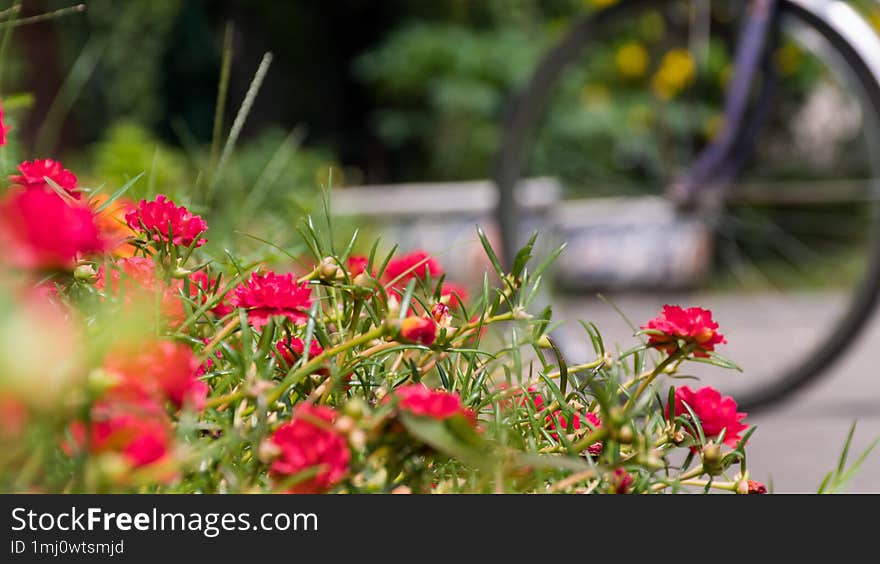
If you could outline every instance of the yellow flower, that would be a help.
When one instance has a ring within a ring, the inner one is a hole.
[[[627,78],[637,78],[642,77],[646,73],[649,61],[649,56],[647,51],[641,43],[633,41],[624,44],[618,49],[615,55],[615,62],[618,72],[623,76]]]
[[[674,98],[692,82],[696,68],[693,58],[686,49],[672,49],[664,55],[659,69],[652,78],[651,85],[654,95],[663,100],[668,100]]]
[[[799,69],[803,58],[803,54],[799,47],[791,43],[786,43],[776,51],[775,56],[776,65],[783,76],[790,76],[796,73]]]
[[[591,6],[597,8],[605,8],[616,4],[620,0],[584,0],[586,5]]]

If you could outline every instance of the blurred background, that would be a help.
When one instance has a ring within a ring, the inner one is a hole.
[[[452,278],[473,286],[483,277],[474,224],[482,224],[497,243],[491,215],[497,196],[489,179],[503,138],[502,117],[543,56],[582,17],[616,0],[337,0],[333,2],[252,0],[89,0],[87,10],[4,32],[0,91],[12,138],[0,157],[4,176],[23,158],[60,158],[87,186],[116,188],[143,172],[130,197],[166,193],[209,215],[213,233],[208,251],[221,257],[223,247],[265,248],[260,239],[272,240],[291,253],[304,252],[292,227],[302,216],[321,208],[321,188],[331,188],[339,227],[328,235],[346,240],[357,225],[366,245],[380,235],[384,246],[424,247],[444,258]],[[878,116],[868,108],[856,74],[840,59],[839,47],[796,17],[783,17],[759,89],[774,91],[737,181],[736,196],[720,218],[681,218],[659,198],[670,181],[723,129],[723,100],[732,72],[743,2],[661,2],[609,23],[560,78],[523,160],[522,230],[541,229],[547,249],[566,241],[547,298],[562,320],[589,319],[625,350],[633,330],[609,302],[638,322],[653,317],[664,302],[711,307],[731,343],[722,352],[742,365],[745,374],[694,373],[735,394],[765,384],[823,346],[859,299],[872,267],[876,201],[857,196],[878,177]],[[770,474],[781,491],[815,491],[854,417],[872,425],[856,438],[854,450],[880,431],[880,387],[873,361],[880,329],[872,323],[857,348],[819,386],[753,421],[768,426],[756,434],[753,467]],[[266,51],[273,57],[244,121],[235,120]],[[565,347],[575,356],[590,354],[584,334],[574,322],[565,324]],[[22,4],[21,18],[68,8],[71,2],[28,0]],[[870,0],[848,2],[871,27],[880,28],[880,7]],[[855,481],[855,488],[880,491],[880,466],[874,464]],[[218,99],[225,54],[229,63],[226,89]]]

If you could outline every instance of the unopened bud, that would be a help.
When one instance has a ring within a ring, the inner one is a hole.
[[[703,467],[706,473],[712,475],[716,475],[722,471],[720,465],[722,458],[722,451],[721,446],[715,443],[710,443],[703,448],[702,453],[702,457]]]
[[[365,448],[367,440],[367,436],[365,432],[361,429],[354,428],[352,432],[348,435],[349,443],[355,450],[362,450]]]
[[[316,270],[319,277],[323,280],[333,280],[341,278],[345,275],[333,257],[325,257],[320,262]]]
[[[370,280],[365,273],[361,273],[353,278],[352,282],[356,285],[362,287],[370,287]]]
[[[367,404],[360,398],[354,397],[345,404],[342,410],[345,415],[352,418],[356,421],[361,419],[367,412],[368,408]]]
[[[634,432],[630,426],[627,425],[620,428],[617,435],[617,441],[622,444],[631,444],[634,438]]]
[[[736,484],[736,493],[744,495],[749,493],[749,488],[747,480],[739,480]]]
[[[95,282],[97,279],[97,274],[93,265],[89,263],[85,264],[81,264],[74,269],[74,278],[79,281],[91,283]]]
[[[259,460],[266,464],[270,463],[280,456],[281,450],[279,446],[270,440],[263,440],[260,444],[258,450],[258,456]]]
[[[348,435],[354,431],[356,427],[356,422],[351,416],[343,415],[337,419],[334,425],[336,431],[343,435]]]

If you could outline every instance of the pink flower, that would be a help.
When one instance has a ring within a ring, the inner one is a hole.
[[[303,355],[305,348],[304,340],[294,337],[280,340],[276,344],[276,349],[288,366],[293,366]],[[313,358],[323,353],[324,350],[314,337],[310,342],[309,353],[309,358]]]
[[[119,384],[115,391],[122,395],[145,396],[160,400],[169,400],[179,408],[186,406],[199,411],[204,408],[209,389],[208,385],[198,377],[204,372],[198,360],[189,347],[181,343],[164,340],[140,345],[136,349],[128,347],[111,352],[104,361],[104,369],[119,379]]]
[[[410,316],[401,321],[400,334],[400,338],[409,342],[429,346],[433,344],[436,338],[437,332],[437,327],[435,322],[431,319],[415,316]]]
[[[282,316],[294,323],[304,323],[308,318],[308,311],[312,304],[310,288],[306,282],[299,284],[295,281],[292,274],[279,275],[272,272],[267,272],[263,274],[253,273],[250,278],[245,284],[238,287],[230,301],[231,306],[247,309],[250,323],[258,328],[266,325],[272,316]]]
[[[301,403],[297,407],[291,420],[278,428],[269,440],[278,450],[278,457],[270,464],[270,473],[277,481],[314,468],[319,469],[316,475],[292,486],[288,493],[324,493],[342,480],[348,470],[350,459],[350,452],[343,437],[333,430],[332,425],[336,417],[336,412],[327,407]]]
[[[31,190],[11,189],[0,201],[0,243],[3,247],[4,260],[16,266],[31,269],[60,269],[71,270],[80,256],[103,251],[105,246],[100,236],[93,212],[88,207],[66,202],[56,193],[40,189]]]
[[[190,284],[190,295],[195,301],[199,296],[199,292],[201,292],[201,304],[204,305],[215,292],[220,290],[217,277],[211,278],[203,268],[191,274],[189,278]],[[210,311],[219,317],[224,317],[234,310],[229,304],[229,297],[227,293]]]
[[[625,494],[629,493],[634,482],[634,479],[631,474],[622,468],[616,468],[613,473],[611,483],[612,493],[619,494]]]
[[[7,140],[6,136],[8,132],[11,128],[5,124],[2,106],[0,106],[0,146],[7,145]]]
[[[20,175],[11,175],[9,179],[11,183],[29,189],[44,189],[52,192],[54,188],[45,181],[46,177],[62,188],[74,198],[79,199],[81,195],[77,187],[78,180],[74,173],[64,168],[61,163],[50,159],[38,159],[30,162],[22,162],[18,167]]]
[[[398,407],[402,410],[418,416],[428,417],[439,420],[444,420],[458,414],[463,416],[475,424],[476,419],[474,413],[462,405],[460,397],[456,394],[438,390],[433,390],[420,384],[413,384],[394,389],[394,395],[398,401]]]
[[[452,307],[459,307],[468,300],[468,293],[462,286],[452,283],[445,282],[441,290],[441,296],[449,296],[449,305]]]
[[[196,248],[201,246],[208,240],[200,237],[208,228],[207,224],[202,217],[192,214],[186,207],[178,206],[164,195],[160,195],[153,201],[141,200],[136,208],[125,215],[125,220],[131,229],[139,232],[144,231],[156,242],[170,242],[175,245],[188,247],[194,243]]]
[[[431,278],[436,279],[443,274],[444,271],[438,261],[423,251],[415,251],[411,253],[390,261],[385,270],[383,276],[383,280],[385,284],[393,284],[394,287],[405,287],[411,279],[416,278],[423,280],[427,279],[430,274]]]
[[[740,421],[746,417],[746,413],[736,411],[738,407],[733,398],[726,396],[722,397],[719,391],[711,387],[704,387],[694,392],[687,385],[676,389],[674,399],[674,410],[675,416],[690,416],[684,405],[686,403],[699,419],[705,436],[707,440],[715,439],[725,428],[724,443],[734,448],[741,438],[740,433],[748,427]]]
[[[693,356],[702,357],[708,357],[707,351],[713,351],[716,345],[726,343],[725,337],[717,332],[718,324],[713,321],[711,310],[694,307],[685,310],[678,306],[664,305],[660,315],[640,328],[661,332],[661,334],[649,334],[649,344],[664,350],[670,355],[678,350],[678,339],[683,340],[695,348]]]
[[[102,265],[98,272],[95,287],[108,293],[122,296],[126,305],[130,306],[139,300],[145,303],[152,303],[159,293],[159,307],[164,318],[174,327],[180,324],[187,318],[184,306],[179,294],[182,284],[182,280],[172,280],[170,284],[166,284],[161,278],[156,275],[155,264],[153,260],[145,257],[131,257],[117,260],[109,269],[109,280],[107,275],[108,265]]]
[[[350,256],[348,259],[347,264],[350,276],[353,278],[365,272],[369,261],[368,257],[362,256]]]
[[[766,494],[768,490],[767,489],[766,485],[757,481],[749,480],[747,481],[748,489],[748,494]]]
[[[63,445],[65,452],[72,453],[73,447],[82,448],[87,444],[91,453],[96,454],[113,452],[121,454],[133,468],[138,468],[162,461],[169,455],[171,439],[170,425],[164,412],[160,406],[149,401],[125,402],[103,400],[93,405],[89,426],[80,421],[74,423],[70,429],[75,445]]]

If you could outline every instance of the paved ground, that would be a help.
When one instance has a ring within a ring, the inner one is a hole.
[[[847,432],[853,420],[859,420],[850,459],[855,459],[880,433],[880,368],[876,359],[880,348],[880,318],[880,313],[845,357],[830,369],[822,380],[780,405],[750,416],[746,421],[759,427],[749,448],[751,470],[756,479],[773,483],[776,492],[793,493],[815,492],[825,474],[835,466]],[[833,317],[840,299],[831,293],[783,299],[778,296],[665,296],[664,302],[710,306],[731,344],[719,351],[737,361],[746,371],[742,374],[712,368],[707,372],[701,364],[694,367],[702,378],[735,394],[736,387],[763,377],[783,360],[781,355],[811,345],[821,327]],[[610,341],[627,348],[633,340],[626,325],[610,307],[596,300],[578,299],[565,302],[556,308],[556,318],[594,320]],[[880,493],[880,451],[879,447],[867,460],[845,491]],[[657,304],[641,299],[618,297],[614,301],[631,319],[642,322],[656,314]],[[566,334],[569,348],[587,351],[574,323],[569,323]]]

